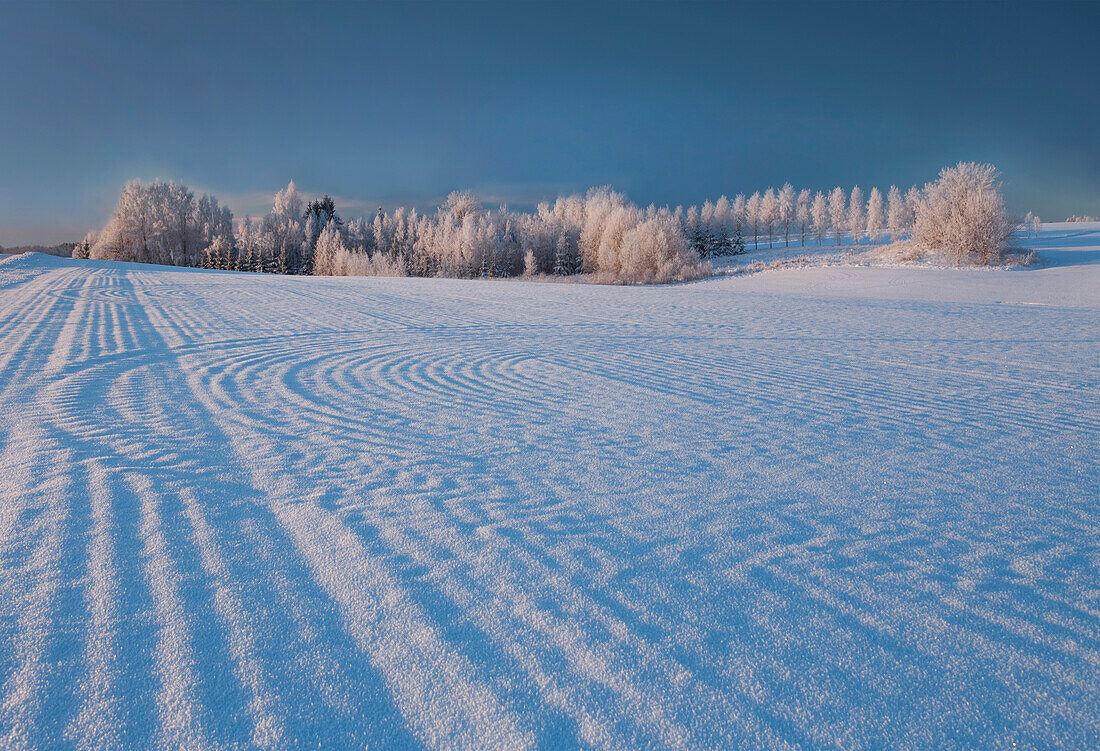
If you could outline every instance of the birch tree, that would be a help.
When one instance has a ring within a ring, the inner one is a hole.
[[[867,204],[867,218],[866,225],[867,233],[873,244],[877,244],[883,227],[884,220],[883,211],[884,211],[882,194],[877,187],[872,187]]]
[[[777,199],[777,211],[779,223],[783,230],[785,243],[785,247],[789,247],[790,241],[790,231],[795,219],[796,204],[797,196],[792,185],[788,182],[783,185],[778,194]]]
[[[830,194],[828,203],[830,219],[830,225],[833,230],[836,244],[839,245],[846,228],[847,213],[846,208],[846,200],[844,190],[838,186],[833,189]]]
[[[813,224],[813,229],[818,245],[822,245],[829,226],[829,215],[826,198],[822,192],[818,191],[815,196],[810,210]]]
[[[898,241],[906,224],[905,209],[905,204],[900,191],[896,185],[892,185],[888,191],[887,202],[887,214],[886,219],[887,227],[893,243]]]
[[[866,225],[864,200],[862,191],[858,185],[852,189],[849,201],[847,222],[849,234],[853,245],[858,244],[863,236]]]

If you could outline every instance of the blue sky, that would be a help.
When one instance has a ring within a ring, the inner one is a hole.
[[[520,206],[597,184],[612,184],[640,203],[685,204],[789,182],[811,188],[924,183],[942,166],[962,160],[992,161],[1003,170],[1010,207],[1060,219],[1073,212],[1100,215],[1099,3],[757,4],[516,2],[505,4],[56,3],[17,2],[4,5],[0,33],[0,245],[73,240],[107,220],[121,184],[132,177],[176,179],[226,200],[238,214],[264,211],[271,194],[293,178],[307,194],[331,193],[351,216],[378,205],[432,205],[453,188],[472,188],[490,201]]]

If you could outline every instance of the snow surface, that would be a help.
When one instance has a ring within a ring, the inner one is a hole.
[[[1100,225],[1048,225],[1036,241],[1045,264],[1029,270],[874,268],[857,264],[782,270],[667,287],[631,288],[514,282],[276,277],[25,256],[0,261],[0,747],[550,748],[905,747],[1100,746]]]

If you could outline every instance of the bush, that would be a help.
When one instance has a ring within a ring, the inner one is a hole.
[[[946,262],[986,265],[1002,261],[1015,227],[1006,214],[998,180],[1000,174],[993,165],[961,162],[957,166],[942,169],[938,180],[925,186],[915,205],[915,221],[912,239],[915,248]]]
[[[657,216],[640,222],[622,236],[616,273],[608,280],[623,284],[646,283],[662,283],[695,279],[710,272],[709,265],[701,262],[699,256],[690,245],[678,222],[669,216]]]

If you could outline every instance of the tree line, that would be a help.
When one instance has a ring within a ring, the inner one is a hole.
[[[709,260],[767,246],[831,242],[837,245],[909,240],[932,251],[951,241],[955,262],[989,262],[1004,246],[1013,226],[1006,216],[993,166],[962,163],[942,171],[937,181],[902,192],[894,185],[885,194],[873,187],[865,199],[860,187],[813,192],[790,185],[688,207],[638,207],[607,186],[541,203],[531,213],[484,207],[471,192],[453,192],[434,213],[402,208],[344,222],[330,196],[305,202],[293,182],[275,195],[271,211],[258,220],[247,217],[235,227],[230,210],[211,196],[196,197],[189,189],[176,183],[126,184],[113,217],[99,233],[90,233],[73,253],[81,257],[284,274],[491,277],[586,274],[595,281],[619,283],[666,282],[700,277],[710,272]],[[979,242],[964,236],[966,228],[985,237]]]

